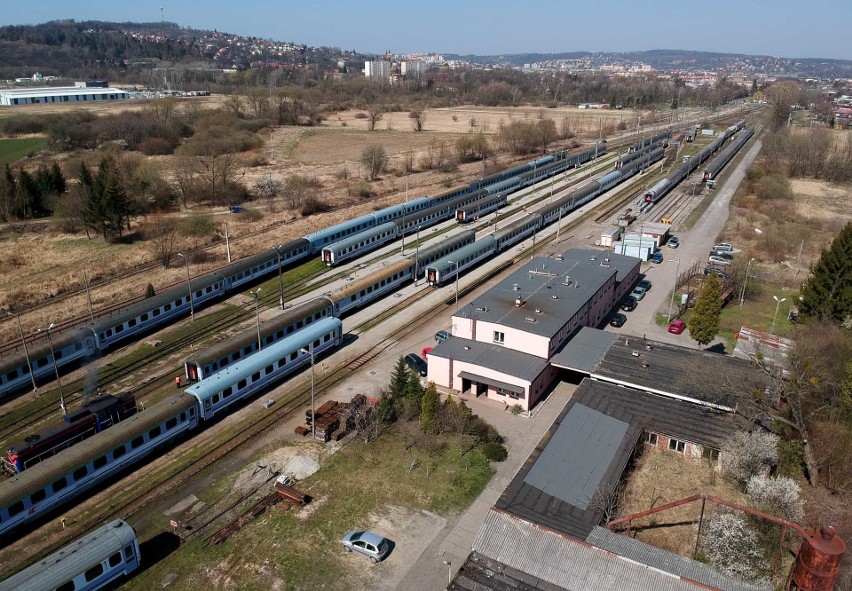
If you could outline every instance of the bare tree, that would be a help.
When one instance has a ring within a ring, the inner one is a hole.
[[[367,111],[367,115],[368,131],[374,131],[377,123],[383,118],[384,110],[382,106],[378,105],[371,105]]]
[[[377,179],[379,175],[387,166],[389,158],[385,149],[380,145],[370,145],[365,148],[361,155],[361,162],[365,169],[367,174],[367,180],[372,181]]]
[[[409,117],[412,121],[412,127],[415,132],[419,132],[423,131],[426,118],[425,110],[423,106],[419,105],[412,109],[409,113]]]
[[[189,156],[177,156],[174,161],[174,168],[173,175],[174,183],[180,195],[183,207],[186,208],[188,199],[196,185],[198,177],[196,164],[194,158]]]
[[[543,119],[543,118],[538,121],[537,128],[539,135],[539,140],[541,143],[543,149],[545,152],[550,144],[558,138],[556,123],[551,119]]]
[[[266,200],[270,200],[280,194],[284,187],[284,183],[278,179],[275,179],[268,175],[260,178],[254,183],[254,189],[257,196]]]
[[[155,257],[159,260],[163,268],[169,268],[171,259],[175,251],[176,245],[177,229],[178,223],[172,218],[160,216],[156,216],[144,227],[143,232],[145,236],[149,241]]]
[[[248,109],[249,114],[256,119],[262,119],[268,116],[270,105],[270,100],[266,89],[256,88],[248,93],[244,99]]]

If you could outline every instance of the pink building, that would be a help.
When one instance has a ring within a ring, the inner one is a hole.
[[[452,338],[434,348],[429,355],[428,379],[443,388],[519,405],[525,410],[531,408],[556,377],[558,372],[548,361],[581,327],[601,325],[617,302],[630,291],[638,279],[640,262],[636,258],[595,251],[572,249],[555,258],[537,257],[452,316]]]

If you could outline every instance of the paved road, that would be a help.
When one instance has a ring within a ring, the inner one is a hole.
[[[762,146],[758,139],[723,185],[717,185],[714,199],[692,230],[677,233],[681,241],[678,249],[662,247],[666,260],[663,264],[642,263],[642,271],[653,286],[634,311],[625,313],[629,320],[620,328],[607,327],[614,332],[646,336],[654,340],[687,346],[697,346],[686,331],[680,335],[669,334],[666,328],[656,324],[655,318],[657,312],[668,315],[672,291],[678,266],[675,260],[680,260],[680,272],[696,261],[706,264],[707,254],[721,232],[728,218],[730,201],[743,179],[747,170],[758,154]],[[708,345],[725,344],[723,339],[717,339]]]

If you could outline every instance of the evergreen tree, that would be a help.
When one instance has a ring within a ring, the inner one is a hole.
[[[30,218],[36,215],[44,212],[42,195],[35,178],[25,170],[21,170],[18,175],[17,184],[16,188],[18,197],[17,202],[18,207],[17,215],[21,218]]]
[[[17,215],[17,199],[16,180],[8,164],[5,167],[4,173],[0,179],[0,221],[8,222],[13,220]]]
[[[701,345],[707,345],[714,339],[719,330],[721,310],[721,283],[719,277],[713,273],[704,283],[688,322],[688,327],[691,337]]]
[[[64,194],[67,190],[67,182],[57,162],[54,161],[50,169],[50,180],[51,192],[58,195]]]
[[[376,418],[381,424],[388,425],[394,423],[397,419],[397,412],[393,400],[389,395],[387,391],[382,391],[378,402],[376,406]]]
[[[421,404],[420,423],[420,430],[425,433],[434,434],[438,432],[438,424],[437,417],[440,406],[440,397],[434,383],[431,381],[422,396]]]
[[[803,286],[800,312],[809,317],[837,322],[843,322],[852,315],[852,223],[848,223],[832,242],[829,248],[823,250],[820,259],[812,266],[811,275]]]
[[[391,396],[396,397],[402,396],[405,387],[409,380],[409,369],[405,362],[404,358],[400,357],[393,371],[389,388]]]
[[[93,177],[85,165],[81,165],[79,185],[83,195],[83,206],[82,217],[84,224],[100,233],[107,241],[122,235],[123,229],[129,222],[130,207],[123,181],[112,158],[104,158],[99,165],[98,173]]]
[[[52,192],[52,181],[50,172],[46,166],[40,166],[37,170],[35,176],[35,182],[42,195],[50,195]]]
[[[129,226],[130,205],[126,191],[123,182],[116,169],[112,168],[105,179],[103,196],[107,209],[107,218],[110,229],[113,235],[121,236],[123,232],[125,225]]]
[[[107,209],[106,204],[103,198],[103,192],[98,185],[95,178],[91,174],[85,163],[81,163],[81,167],[79,173],[79,179],[78,190],[80,191],[83,205],[81,215],[82,220],[85,226],[102,235],[105,241],[108,239],[108,227],[106,223],[107,215]]]

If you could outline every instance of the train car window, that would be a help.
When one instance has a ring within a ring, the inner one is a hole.
[[[312,323],[313,321],[313,317],[310,317],[310,316],[305,319],[305,324],[307,325]]]
[[[294,330],[294,327],[291,325],[287,327],[287,334],[291,334]]]
[[[204,291],[200,290],[196,292],[195,293],[196,298],[198,298],[202,297]]]
[[[146,322],[149,318],[148,314],[146,313],[145,313],[141,315],[140,320],[142,322]]]
[[[273,365],[268,365],[264,370],[264,374],[267,375],[271,374],[273,371]]]
[[[276,334],[276,339],[279,339],[283,338],[284,334],[284,332],[283,330],[279,330]]]
[[[186,420],[186,413],[184,412],[180,414],[180,422],[185,422]]]
[[[194,408],[190,408],[189,412],[189,416],[191,417],[195,417],[195,408],[193,407]]]
[[[217,367],[222,367],[228,364],[228,358],[224,358],[220,360],[219,359],[218,366],[215,362],[213,369],[217,369]]]
[[[16,369],[15,371],[9,372],[6,377],[6,381],[11,381],[17,378],[18,372]]]
[[[172,429],[176,426],[178,421],[176,417],[172,417],[166,421],[165,426],[166,430],[168,430]]]
[[[268,335],[268,336],[264,338],[263,342],[267,345],[271,344],[273,341],[273,335]]]
[[[124,325],[123,324],[116,326],[115,329],[114,328],[116,335],[124,330]]]
[[[206,293],[210,293],[212,291],[212,287],[208,286],[205,291]]]
[[[319,347],[320,343],[320,340],[318,339],[314,341],[312,347],[313,348]]]
[[[222,393],[223,398],[227,398],[231,396],[233,393],[233,387],[231,386],[224,390]]]
[[[253,349],[253,344],[249,346],[248,346],[243,349],[243,354],[246,356],[250,355],[252,353]]]
[[[260,372],[256,372],[252,374],[251,379],[251,380],[253,383],[258,381],[260,378]]]
[[[296,360],[297,356],[297,352],[294,352],[290,354],[290,360],[291,362]]]
[[[330,334],[326,334],[323,339],[324,342],[327,342],[330,338]]]
[[[133,554],[133,547],[131,546],[126,546],[124,550],[125,558],[128,560],[132,558]]]
[[[160,310],[159,308],[152,311],[154,312],[152,313],[153,317],[156,317],[160,315]]]
[[[157,437],[161,434],[162,430],[160,426],[156,426],[156,427],[150,430],[149,430],[148,434],[149,440],[153,439]]]
[[[38,367],[42,367],[47,365],[48,363],[48,359],[46,358],[42,358],[38,360],[36,364]]]
[[[63,477],[53,483],[52,486],[53,492],[55,493],[63,489],[67,486],[67,477]]]
[[[137,322],[136,319],[131,319],[128,323],[128,327],[132,327],[136,325]]]
[[[296,328],[299,329],[301,329],[303,326],[304,325],[302,320],[298,320],[296,324]]]
[[[88,473],[88,466],[83,466],[73,472],[73,477],[74,481],[78,481],[86,477]]]
[[[103,564],[99,563],[84,572],[85,581],[90,582],[102,575],[104,571]]]
[[[170,311],[171,309],[171,304],[167,304],[163,307],[163,311]]]
[[[238,391],[243,389],[245,388],[247,384],[247,380],[245,379],[238,381],[237,387]]]
[[[143,445],[144,441],[144,437],[143,436],[139,436],[131,440],[131,449],[135,449]]]
[[[124,446],[120,446],[122,447],[115,448],[112,453],[113,459],[116,459],[121,457],[126,454],[126,449]]]
[[[30,502],[32,506],[42,501],[46,498],[47,494],[44,489],[40,489],[34,493],[30,497]]]
[[[211,400],[214,405],[218,403],[220,400],[220,394],[217,394],[213,396]]]
[[[93,465],[94,470],[97,470],[101,468],[107,464],[107,460],[106,456],[100,456],[94,460]]]
[[[232,356],[234,361],[240,359],[241,355],[242,354],[240,350],[238,350],[234,352],[233,356]]]
[[[80,343],[76,343],[75,346],[75,351],[80,351],[82,348],[82,344]]]
[[[74,581],[72,580],[73,581],[68,581],[57,587],[55,591],[75,591],[76,587]]]
[[[117,552],[109,557],[108,561],[109,567],[114,568],[122,562],[121,552]]]
[[[14,516],[20,513],[24,510],[24,505],[23,501],[18,501],[10,505],[8,509],[8,513],[10,517]]]

